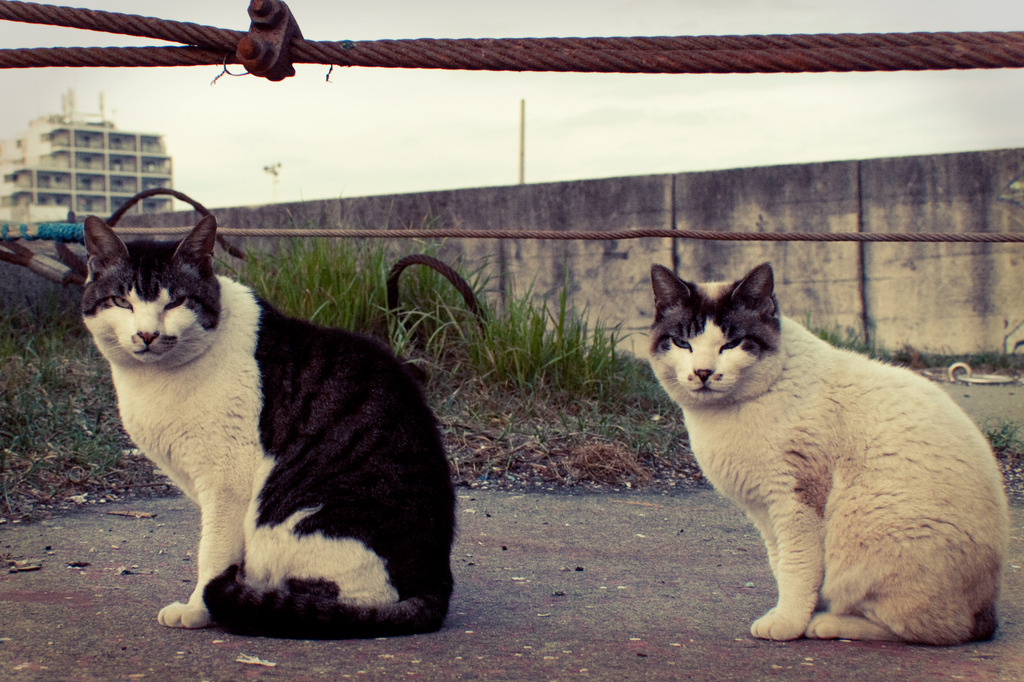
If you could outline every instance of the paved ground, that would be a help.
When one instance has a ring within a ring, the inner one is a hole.
[[[763,642],[749,637],[748,625],[774,603],[775,591],[760,540],[744,516],[711,491],[679,492],[670,496],[635,492],[579,495],[459,489],[459,536],[453,555],[457,586],[446,628],[432,635],[362,641],[312,642],[235,637],[215,630],[183,631],[159,627],[155,613],[166,603],[188,597],[193,579],[199,513],[183,496],[97,506],[41,523],[0,525],[0,556],[42,566],[37,570],[0,574],[0,680],[151,680],[330,679],[524,680],[638,679],[1024,680],[1024,507],[1014,506],[1011,548],[1001,606],[1001,627],[995,641],[950,648],[847,642]],[[994,416],[1024,419],[1024,388],[949,387],[950,393],[978,419]],[[140,519],[111,511],[149,514]]]
[[[431,635],[363,641],[313,642],[234,637],[215,630],[183,631],[159,627],[155,614],[165,603],[188,596],[193,578],[198,513],[184,497],[147,500],[128,505],[102,505],[32,525],[9,524],[0,531],[0,551],[15,558],[41,561],[42,569],[0,576],[0,679],[24,680],[449,679],[534,680],[621,679],[824,679],[837,680],[1024,679],[1024,508],[1014,507],[1014,537],[1001,610],[1002,626],[995,641],[952,648],[845,642],[762,642],[749,637],[748,624],[774,603],[775,593],[760,541],[743,516],[709,490],[667,496],[632,493],[574,495],[463,490],[459,494],[460,534],[453,554],[457,585],[450,616],[443,631]],[[145,519],[110,515],[110,511],[139,511],[156,515]],[[277,665],[270,667],[238,661],[245,654]]]
[[[1019,422],[1024,422],[1024,385],[1019,384],[999,385],[968,385],[957,383],[940,382],[939,384],[978,424],[990,419],[1009,419]]]

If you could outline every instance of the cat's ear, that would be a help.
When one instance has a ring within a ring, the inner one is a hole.
[[[88,278],[92,279],[96,274],[116,264],[128,261],[129,256],[127,248],[124,243],[105,222],[94,216],[87,216],[84,222],[84,239],[88,257]]]
[[[777,302],[774,296],[774,280],[773,271],[770,264],[766,262],[756,267],[737,283],[731,295],[733,303],[767,316],[773,316],[777,314]]]
[[[655,299],[656,315],[656,322],[664,311],[676,307],[681,307],[685,305],[693,293],[686,283],[665,267],[654,263],[651,270],[652,285]]]
[[[174,258],[187,261],[211,265],[216,241],[216,230],[217,226],[215,217],[211,214],[204,217],[179,244],[174,254]]]

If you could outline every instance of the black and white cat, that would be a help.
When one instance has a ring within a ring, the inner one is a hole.
[[[82,300],[83,319],[111,368],[124,427],[137,446],[200,507],[202,516],[197,585],[187,603],[171,603],[159,612],[159,622],[170,627],[200,628],[214,623],[236,633],[301,638],[371,637],[434,631],[443,625],[453,585],[449,559],[454,529],[454,495],[438,425],[415,380],[382,343],[347,331],[323,328],[283,316],[241,283],[213,274],[216,223],[212,216],[204,218],[180,243],[134,242],[126,246],[104,222],[92,216],[84,221],[89,273]]]
[[[991,637],[996,629],[996,604],[1008,540],[1008,509],[1002,479],[988,443],[968,417],[937,387],[913,373],[829,345],[778,312],[771,266],[763,263],[737,282],[702,284],[687,283],[659,264],[651,268],[656,312],[651,330],[650,363],[665,390],[682,408],[694,455],[715,488],[741,506],[762,533],[778,588],[778,604],[751,626],[753,636],[782,641],[799,637],[905,641],[934,644],[954,644]]]

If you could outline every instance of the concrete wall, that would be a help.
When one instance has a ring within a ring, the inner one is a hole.
[[[859,232],[860,195],[858,179],[861,166],[857,161],[793,166],[743,169],[708,173],[692,173],[678,176],[676,199],[676,229],[710,230],[729,232],[803,232],[820,233]],[[679,272],[686,278],[697,281],[735,280],[760,262],[771,262],[776,274],[776,292],[785,313],[802,321],[810,318],[813,324],[853,329],[863,333],[859,247],[856,243],[832,242],[740,242],[677,240],[675,246]]]
[[[1024,319],[1024,244],[904,244],[875,245],[865,251],[865,269],[868,274],[866,309],[879,339],[888,345],[908,343],[917,347],[948,347],[954,350],[998,349],[1024,339],[1024,326],[1010,334]],[[1024,207],[998,199],[1015,177],[1024,174],[1024,151],[1011,151],[872,161],[863,163],[864,225],[868,232],[1024,232]]]
[[[998,199],[1014,179],[1024,174],[1024,149],[985,152],[755,168],[331,200],[215,210],[220,224],[233,227],[399,228],[430,226],[484,229],[612,230],[648,228],[786,232],[1024,232],[1024,207]],[[735,279],[760,262],[771,261],[776,271],[778,296],[786,314],[818,325],[846,327],[889,349],[909,344],[923,351],[961,353],[1000,349],[1024,338],[1024,326],[1010,334],[1024,319],[1024,244],[943,244],[784,242],[718,242],[681,239],[646,239],[611,241],[484,240],[446,241],[445,256],[486,264],[494,297],[532,285],[538,295],[553,294],[567,280],[571,305],[588,310],[591,321],[621,325],[635,336],[628,345],[643,353],[653,312],[648,270],[653,261],[675,267],[680,276],[693,281]],[[125,217],[123,226],[178,226],[195,222],[194,212]],[[406,242],[408,252],[416,251],[416,242]]]

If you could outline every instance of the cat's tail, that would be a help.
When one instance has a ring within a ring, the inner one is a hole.
[[[289,580],[286,589],[263,592],[247,584],[239,577],[240,567],[233,565],[207,584],[204,590],[204,601],[215,623],[232,634],[302,639],[333,639],[370,638],[432,632],[441,628],[448,609],[448,595],[442,594],[411,597],[395,603],[370,607],[346,605],[338,602],[336,585],[294,580]]]

